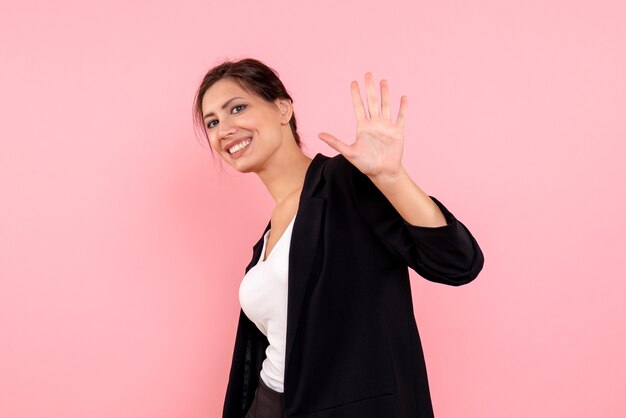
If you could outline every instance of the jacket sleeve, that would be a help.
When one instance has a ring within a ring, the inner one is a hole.
[[[385,196],[370,179],[346,159],[340,155],[350,183],[350,189],[358,211],[388,250],[402,259],[407,265],[421,276],[433,282],[456,286],[468,283],[477,277],[484,264],[483,254],[477,242],[468,229],[435,197],[429,196],[441,210],[448,225],[437,227],[415,226],[405,221]]]

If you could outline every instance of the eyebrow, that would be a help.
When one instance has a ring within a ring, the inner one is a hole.
[[[221,108],[224,109],[227,107],[230,102],[234,100],[240,98],[244,98],[242,97],[237,96],[230,99],[223,104]],[[203,120],[215,114],[212,112],[209,113],[203,116]]]

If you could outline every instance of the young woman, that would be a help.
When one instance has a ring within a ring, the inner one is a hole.
[[[356,140],[350,145],[324,132],[318,137],[339,153],[332,158],[319,153],[312,159],[302,152],[291,98],[274,70],[252,58],[218,64],[205,75],[194,99],[194,117],[215,153],[240,173],[257,173],[276,203],[269,221],[256,245],[239,287],[240,314],[223,412],[224,418],[357,418],[433,418],[433,413],[423,352],[414,316],[408,267],[430,281],[455,286],[465,284],[476,278],[484,265],[483,253],[469,230],[437,199],[424,193],[411,179],[402,165],[403,129],[408,99],[403,95],[396,121],[392,122],[387,81],[380,81],[381,100],[379,104],[372,75],[365,74],[367,112],[356,81],[351,82],[353,104],[357,120]]]

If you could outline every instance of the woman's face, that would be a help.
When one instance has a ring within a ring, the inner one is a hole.
[[[291,117],[291,107],[289,101],[277,99],[274,103],[270,103],[255,95],[248,93],[236,81],[226,78],[215,82],[205,93],[202,100],[202,108],[204,121],[210,144],[214,151],[218,152],[227,163],[240,172],[259,171],[267,159],[280,147],[287,132],[291,132],[288,122]]]

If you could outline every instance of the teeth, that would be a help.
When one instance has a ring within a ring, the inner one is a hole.
[[[233,154],[243,148],[244,148],[250,144],[251,140],[252,139],[248,139],[236,145],[228,150],[230,154]]]

